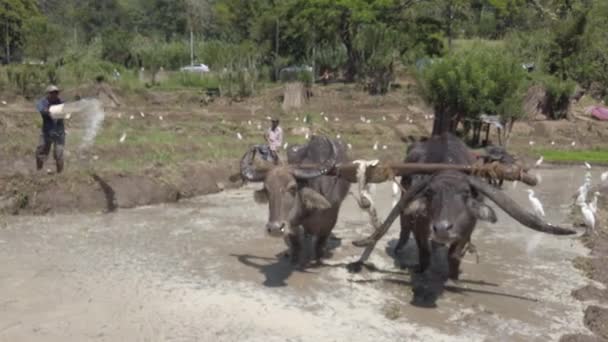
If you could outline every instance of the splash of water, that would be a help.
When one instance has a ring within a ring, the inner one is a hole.
[[[93,144],[94,140],[97,135],[105,117],[105,114],[102,103],[98,100],[93,98],[87,98],[78,101],[65,103],[63,109],[64,113],[71,113],[73,120],[83,126],[84,132],[79,148],[81,150],[89,148]]]

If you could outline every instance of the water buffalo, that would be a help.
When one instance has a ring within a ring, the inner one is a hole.
[[[289,254],[292,262],[302,267],[307,263],[302,256],[302,245],[304,241],[304,233],[316,236],[315,255],[318,262],[323,255],[325,246],[328,238],[337,221],[339,210],[342,202],[348,193],[350,186],[348,181],[332,176],[324,176],[337,163],[343,163],[348,161],[346,149],[339,141],[335,141],[323,136],[313,136],[306,145],[294,146],[288,152],[288,164],[278,165],[266,170],[253,167],[253,160],[255,153],[253,149],[246,153],[241,162],[241,174],[244,179],[254,182],[263,182],[264,187],[254,192],[254,198],[257,203],[268,203],[269,213],[266,229],[271,236],[282,236],[287,232],[286,241],[290,248]],[[319,168],[306,168],[305,164],[320,164]]]
[[[510,165],[516,165],[523,168],[524,166],[522,162],[518,158],[511,154],[507,152],[505,148],[500,146],[489,145],[480,153],[479,158],[485,163],[499,162],[503,164]],[[487,180],[490,184],[498,188],[502,188],[503,183],[502,179],[498,180],[491,178]]]
[[[483,198],[488,198],[519,222],[534,230],[557,235],[576,233],[571,230],[560,228],[544,222],[533,214],[525,210],[501,191],[473,176],[457,171],[441,171],[431,175],[405,175],[402,179],[402,184],[407,190],[392,210],[387,219],[370,237],[354,244],[369,246],[364,255],[358,262],[349,265],[350,271],[358,271],[363,261],[369,254],[369,249],[385,232],[398,215],[401,220],[401,232],[396,251],[404,247],[412,231],[419,250],[419,273],[428,273],[431,263],[436,260],[445,261],[445,256],[431,258],[431,254],[443,249],[442,253],[447,253],[447,275],[443,270],[441,277],[444,282],[448,277],[455,280],[459,278],[461,257],[465,248],[470,241],[475,225],[479,219],[495,223],[497,219],[494,210],[483,202]],[[460,139],[449,133],[434,136],[425,141],[414,143],[408,147],[406,162],[432,163],[472,164],[475,162],[475,156]],[[414,304],[417,300],[416,295],[421,287],[414,287]]]

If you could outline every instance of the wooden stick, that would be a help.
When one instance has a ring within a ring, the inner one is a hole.
[[[371,166],[367,168],[366,173],[367,183],[382,183],[390,180],[394,177],[415,174],[430,174],[441,171],[458,171],[483,177],[513,181],[520,181],[530,186],[537,186],[537,180],[535,176],[527,173],[519,166],[512,164],[503,164],[496,162],[492,163],[468,165],[451,164],[411,163],[396,163],[380,162],[375,166]],[[353,163],[337,164],[332,170],[326,174],[340,177],[352,183],[357,183],[357,179],[356,175],[358,164]],[[320,165],[312,164],[302,164],[300,165],[288,165],[292,167],[305,168],[318,168]],[[262,171],[271,167],[257,167]]]

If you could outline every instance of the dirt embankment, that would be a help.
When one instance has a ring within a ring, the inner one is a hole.
[[[234,187],[239,185],[229,181],[228,176],[236,172],[235,163],[224,162],[220,163],[190,162],[171,167],[149,169],[134,173],[98,173],[91,171],[76,174],[54,175],[47,175],[43,173],[36,177],[26,174],[0,178],[0,213],[17,214],[25,213],[40,214],[63,212],[112,211],[118,208],[130,208],[154,204],[175,202],[179,199],[220,192],[228,187]]]
[[[575,266],[584,272],[587,277],[592,281],[592,283],[580,289],[573,291],[572,296],[579,300],[591,304],[585,308],[584,319],[585,326],[594,334],[593,336],[583,335],[569,335],[565,336],[560,340],[563,342],[577,342],[608,341],[608,199],[604,196],[608,196],[608,188],[601,191],[603,197],[600,197],[597,214],[597,223],[594,232],[587,237],[583,238],[586,245],[591,251],[589,256],[585,258],[578,258],[575,262]],[[583,224],[582,217],[580,213],[579,207],[574,207],[572,216],[575,223]]]

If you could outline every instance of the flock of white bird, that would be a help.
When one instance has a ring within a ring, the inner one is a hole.
[[[587,201],[588,194],[592,186],[592,176],[590,171],[592,167],[588,162],[584,162],[584,165],[587,171],[585,175],[583,183],[578,189],[574,196],[576,197],[574,204],[580,208],[587,234],[591,232],[595,229],[598,206],[598,200],[601,195],[598,191],[594,192],[593,197],[591,201]],[[534,196],[534,191],[528,188],[528,197],[533,210],[537,216],[544,217],[545,215],[544,209],[542,204],[538,198]],[[602,184],[608,181],[608,171],[601,173],[600,180]],[[542,155],[535,163],[535,167],[539,167],[542,163],[544,159]]]
[[[587,170],[583,183],[578,189],[575,195],[576,196],[575,205],[579,206],[588,232],[595,230],[599,192],[594,192],[592,200],[588,202],[587,197],[592,184],[592,179],[590,171],[591,167],[589,163],[585,162],[584,164]],[[535,195],[534,190],[528,189],[528,198],[534,213],[540,217],[545,217],[545,212],[542,203]],[[401,194],[401,189],[396,179],[392,184],[393,206],[396,204]],[[600,178],[602,183],[608,181],[608,171],[602,173]],[[325,122],[331,122],[330,118],[323,111],[319,114]],[[362,123],[371,124],[372,120],[360,115],[360,120]],[[545,157],[541,156],[535,163],[535,167],[539,167],[543,162]],[[375,150],[380,150],[380,143],[376,140],[372,147]],[[127,135],[124,131],[119,140],[122,144],[126,139]],[[306,124],[309,120],[309,116],[302,117],[302,122]],[[238,131],[236,134],[238,140],[243,140],[242,134]],[[434,115],[425,115],[425,120],[432,120]],[[382,145],[381,147],[384,151],[388,149],[388,145]],[[406,122],[413,123],[413,120],[407,116]],[[258,122],[257,127],[258,131],[262,129],[262,125]],[[529,146],[534,146],[536,141],[529,141]],[[248,119],[247,124],[252,127],[253,122]],[[310,135],[307,131],[304,138],[309,139]],[[289,145],[286,142],[282,148],[287,149]],[[146,113],[140,112],[140,116],[144,118]],[[339,118],[335,116],[333,122],[338,122]],[[337,133],[336,138],[341,140],[341,135]],[[352,144],[347,144],[348,149],[352,149]],[[135,118],[132,114],[128,119],[132,120]],[[576,146],[576,142],[572,141],[571,146]],[[163,121],[163,116],[158,116],[159,120]],[[382,116],[382,121],[386,121],[386,116]],[[555,141],[551,141],[551,145],[555,145]],[[300,121],[299,115],[295,121]],[[536,176],[540,179],[540,173]],[[270,116],[266,118],[270,121]],[[514,182],[514,187],[517,183],[518,182]]]

